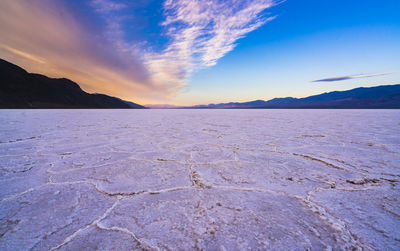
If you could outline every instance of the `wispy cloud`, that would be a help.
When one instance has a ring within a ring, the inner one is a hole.
[[[370,74],[366,74],[352,75],[336,77],[328,78],[317,80],[311,81],[314,82],[332,82],[348,80],[353,79],[366,78],[382,76],[387,75],[398,73],[399,72],[388,72],[388,73]]]
[[[18,50],[3,44],[0,44],[0,49],[5,51],[9,53],[31,61],[35,62],[39,64],[44,64],[46,63],[45,59],[33,55],[29,53]]]
[[[262,13],[276,3],[272,0],[226,0],[222,1],[214,0],[166,0],[163,5],[164,10],[165,20],[161,25],[164,27],[166,34],[169,38],[170,42],[162,52],[156,53],[150,53],[145,56],[145,61],[150,71],[153,75],[153,81],[161,85],[166,84],[173,88],[179,88],[185,85],[187,79],[193,72],[203,68],[215,65],[217,61],[229,52],[233,50],[236,45],[236,41],[274,18],[275,17],[267,17]]]
[[[88,92],[100,92],[136,101],[145,100],[161,100],[166,101],[174,96],[181,87],[185,86],[190,75],[197,70],[215,65],[218,60],[234,49],[238,40],[274,18],[265,11],[276,4],[278,0],[166,0],[161,3],[163,16],[159,23],[162,29],[161,40],[166,41],[162,49],[156,51],[150,47],[153,41],[139,41],[132,38],[135,32],[130,29],[138,23],[130,23],[135,12],[136,3],[120,0],[91,0],[86,2],[92,9],[91,17],[75,18],[85,13],[70,13],[67,0],[56,1],[48,0],[30,0],[0,1],[0,57],[22,66],[29,71],[40,73],[55,77],[67,77],[79,83]],[[101,17],[103,22],[87,23],[83,21],[94,17]]]
[[[97,12],[104,13],[113,12],[111,11],[116,11],[127,8],[127,5],[123,3],[114,1],[112,0],[92,0],[91,3]]]

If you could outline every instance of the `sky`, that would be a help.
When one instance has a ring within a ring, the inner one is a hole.
[[[103,93],[141,104],[193,105],[237,101],[266,100],[277,97],[304,97],[325,92],[381,85],[400,84],[400,1],[396,0],[285,0],[63,0],[0,0],[0,57],[32,72],[44,74],[50,77],[66,77],[76,82],[86,91],[93,93]]]

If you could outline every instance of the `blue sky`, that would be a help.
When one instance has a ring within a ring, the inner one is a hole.
[[[146,0],[124,1],[101,0],[79,1],[22,0],[18,1],[4,1],[0,3],[1,20],[0,56],[33,71],[56,77],[68,77],[77,82],[86,90],[92,92],[101,92],[144,104],[153,103],[163,103],[185,105],[264,99],[289,96],[302,97],[334,90],[345,90],[357,87],[400,83],[400,14],[400,1],[392,0],[381,1],[363,0],[346,1],[296,0],[277,1],[269,0],[216,0],[212,1],[180,0]],[[336,81],[312,82],[316,80],[346,76],[346,80]],[[35,33],[26,32],[33,29]]]
[[[313,0],[293,1],[289,0],[269,10],[278,17],[241,40],[235,50],[220,60],[218,66],[198,72],[190,79],[187,93],[181,95],[182,98],[194,98],[201,93],[209,103],[217,99],[228,101],[233,97],[240,101],[290,96],[301,97],[328,91],[349,89],[361,86],[373,86],[383,84],[395,84],[400,83],[400,74],[389,75],[373,78],[364,78],[337,82],[321,83],[312,83],[311,81],[324,78],[360,74],[369,74],[396,71],[400,70],[400,17],[397,12],[400,8],[400,1],[321,1]]]

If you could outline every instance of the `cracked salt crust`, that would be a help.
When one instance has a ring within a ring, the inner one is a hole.
[[[274,250],[278,249],[301,250],[307,249],[324,250],[400,250],[400,202],[399,198],[400,164],[400,112],[394,110],[0,110],[0,250],[238,250],[255,249]]]

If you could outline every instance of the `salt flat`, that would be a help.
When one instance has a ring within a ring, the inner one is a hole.
[[[1,110],[0,115],[0,250],[130,250],[135,249],[186,250],[244,250],[253,249],[276,250],[346,250],[350,249],[381,250],[400,250],[400,110]]]

